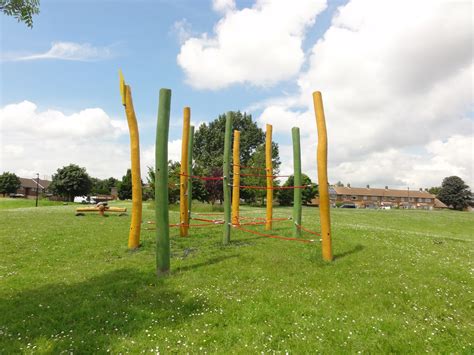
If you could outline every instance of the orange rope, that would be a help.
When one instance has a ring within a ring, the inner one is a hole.
[[[266,187],[260,186],[242,185],[244,186],[239,186],[240,188],[245,189],[267,190],[282,190],[300,188],[306,188],[310,187],[309,185],[297,186],[286,186]]]
[[[182,227],[180,226],[189,227],[201,227],[212,226],[221,225],[224,223],[222,222],[217,222],[215,223],[211,223],[193,224],[170,224],[169,227]]]
[[[222,220],[214,220],[208,219],[196,218],[192,217],[191,219],[198,221],[209,222],[215,223],[216,222],[225,222]]]
[[[321,234],[317,232],[312,231],[307,229],[302,226],[295,223],[297,227],[297,228],[309,233],[314,235],[321,236]]]

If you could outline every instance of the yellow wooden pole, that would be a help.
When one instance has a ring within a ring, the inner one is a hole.
[[[318,177],[319,190],[321,231],[322,241],[322,256],[325,261],[332,261],[333,257],[332,250],[331,232],[330,223],[330,206],[328,186],[327,167],[327,134],[324,111],[321,92],[317,91],[313,93],[314,108],[316,116],[316,122],[318,134],[317,159]]]
[[[233,179],[232,202],[232,225],[239,225],[239,213],[240,191],[240,131],[234,129],[233,152]]]
[[[266,180],[267,184],[266,205],[266,219],[265,230],[272,230],[273,202],[273,182],[272,153],[272,125],[266,124],[266,141],[265,145],[266,173],[267,176]]]
[[[180,232],[180,236],[184,237],[188,236],[189,223],[188,204],[188,193],[187,195],[188,187],[188,157],[189,147],[190,115],[190,107],[185,107],[183,111],[183,122],[182,141],[180,177],[180,225],[181,223]]]
[[[122,102],[125,107],[127,121],[129,128],[131,152],[131,164],[132,186],[132,204],[131,221],[129,234],[128,247],[130,249],[137,249],[140,245],[140,238],[142,214],[142,191],[140,167],[139,136],[137,121],[133,105],[131,90],[130,86],[125,84],[121,70],[119,73],[120,79],[120,90],[122,98]]]

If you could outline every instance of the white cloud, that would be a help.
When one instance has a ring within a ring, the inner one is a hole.
[[[315,176],[316,129],[311,93],[316,90],[322,90],[329,137],[330,181],[340,180],[364,186],[368,184],[403,186],[407,184],[421,187],[440,184],[443,177],[457,174],[472,186],[474,182],[472,174],[473,159],[472,74],[474,70],[472,48],[473,29],[470,2],[436,1],[385,1],[351,0],[347,5],[340,8],[324,36],[315,43],[308,58],[308,67],[299,74],[297,94],[280,102],[269,100],[260,118],[261,125],[266,121],[273,123],[275,132],[281,127],[290,135],[288,129],[294,125],[302,126],[302,140],[303,158],[309,156],[305,169]],[[292,167],[291,146],[281,146]]]
[[[85,167],[92,176],[104,178],[109,176],[122,177],[130,163],[129,144],[120,142],[120,138],[129,134],[125,121],[113,120],[101,108],[90,108],[69,115],[57,110],[51,110],[39,111],[34,103],[26,100],[20,103],[7,105],[0,109],[0,132],[2,151],[0,158],[0,171],[13,171],[23,177],[35,176],[38,171],[41,176],[54,174],[58,168],[73,163]]]
[[[85,168],[92,177],[105,178],[112,176],[120,179],[130,166],[130,150],[128,125],[124,116],[121,120],[114,120],[100,108],[91,108],[67,115],[57,110],[51,110],[39,111],[36,104],[29,101],[24,101],[20,103],[7,105],[0,109],[0,171],[11,171],[22,177],[35,177],[38,171],[41,177],[46,176],[50,177],[59,168],[72,163]],[[148,166],[154,167],[155,163],[155,147],[142,145],[140,154],[142,179],[146,181]],[[170,160],[181,161],[181,139],[169,141],[168,146],[168,156]]]
[[[326,8],[326,0],[302,0],[295,2],[276,0],[257,0],[253,7],[236,10],[234,1],[215,0],[212,5],[215,10],[224,13],[224,17],[216,24],[212,35],[205,33],[198,37],[193,37],[184,42],[177,58],[178,63],[185,72],[187,81],[191,86],[201,89],[217,89],[238,83],[249,83],[255,85],[265,86],[272,85],[283,80],[287,80],[297,75],[304,61],[304,55],[302,44],[306,31],[314,22],[317,15]]]
[[[184,18],[182,19],[174,22],[171,31],[172,34],[175,34],[180,44],[182,44],[192,36],[191,27],[190,23]]]
[[[50,59],[77,61],[94,61],[107,59],[113,56],[113,53],[110,47],[97,47],[87,43],[63,42],[53,42],[50,49],[46,52],[14,57],[9,60],[24,61]]]
[[[213,0],[212,2],[212,6],[214,11],[222,13],[226,13],[230,11],[235,10],[236,6],[235,1],[233,0]]]

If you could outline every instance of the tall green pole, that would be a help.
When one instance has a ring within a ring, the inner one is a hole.
[[[167,89],[161,89],[159,95],[159,102],[155,150],[155,208],[156,230],[157,245],[156,249],[157,271],[158,276],[166,275],[170,269],[170,252],[169,229],[168,192],[168,141],[171,95],[171,90]]]
[[[191,218],[192,204],[192,180],[191,175],[193,175],[192,170],[192,153],[193,149],[194,131],[194,126],[190,126],[190,130],[189,135],[190,135],[188,143],[188,173],[189,177],[188,184],[188,216],[189,216],[188,220],[192,219]]]
[[[299,128],[293,126],[292,130],[293,152],[294,174],[294,186],[302,186],[301,163],[300,136]],[[293,237],[301,237],[301,229],[298,227],[301,226],[302,212],[302,192],[301,188],[294,188],[293,215]]]
[[[224,210],[224,227],[223,244],[226,245],[230,243],[231,223],[231,199],[230,172],[231,150],[232,122],[232,113],[228,111],[226,115],[225,138],[224,145],[223,168],[223,188]]]

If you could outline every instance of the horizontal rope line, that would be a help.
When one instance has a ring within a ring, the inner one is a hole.
[[[271,178],[277,178],[286,177],[290,177],[290,175],[269,175],[251,174],[239,174],[240,176],[245,177],[254,177]]]
[[[304,226],[298,225],[295,221],[295,224],[297,228],[314,235],[321,236],[321,234],[317,232],[312,231],[303,227]]]
[[[188,177],[195,179],[208,180],[222,180],[225,178],[218,176],[220,177],[206,176],[201,176],[193,175],[183,174],[181,173],[178,175]]]
[[[301,188],[301,189],[310,187],[310,185],[296,186],[283,186],[269,187],[257,186],[245,185],[241,185],[240,188],[245,189],[267,190],[277,190],[296,189]]]

